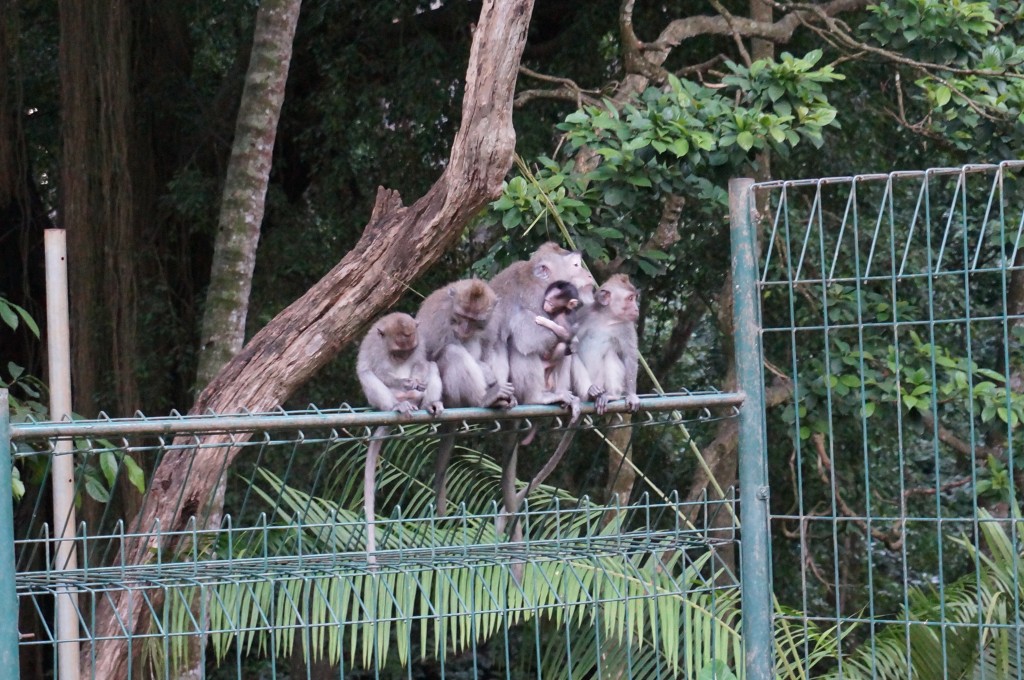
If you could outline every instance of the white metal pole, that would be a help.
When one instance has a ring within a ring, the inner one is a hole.
[[[71,387],[70,332],[67,269],[66,232],[61,229],[46,229],[44,237],[45,254],[47,340],[49,363],[50,419],[57,421],[71,418]],[[76,518],[74,503],[75,488],[73,442],[68,439],[58,439],[55,443],[52,465],[52,484],[54,536],[57,541],[54,570],[58,572],[78,569],[75,542]],[[56,599],[56,634],[58,658],[58,679],[63,680],[77,680],[79,676],[79,627],[77,594],[72,588],[58,588]]]

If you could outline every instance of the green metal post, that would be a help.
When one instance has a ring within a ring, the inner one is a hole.
[[[15,560],[13,522],[12,467],[8,396],[8,389],[0,389],[0,676],[14,680],[19,679],[18,634],[18,605],[15,575]]]
[[[739,466],[741,545],[742,631],[745,650],[746,677],[750,680],[768,680],[773,677],[773,650],[768,505],[769,493],[766,463],[766,436],[764,414],[764,391],[756,244],[752,215],[754,207],[752,189],[753,179],[731,179],[729,189],[734,307],[733,311],[736,371],[739,391],[745,396],[739,417]]]

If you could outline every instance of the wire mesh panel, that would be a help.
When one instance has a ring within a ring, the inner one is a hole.
[[[1024,191],[1018,176],[1024,165],[1015,163],[759,185],[755,188],[760,224],[762,317],[766,380],[788,397],[767,413],[777,635],[794,627],[804,632],[802,673],[818,677],[1024,678],[1024,578],[1021,512],[1024,399]]]
[[[58,664],[53,605],[60,593],[74,593],[79,622],[76,639],[86,676],[108,677],[105,667],[129,677],[232,677],[689,677],[704,672],[723,678],[740,660],[739,588],[730,564],[720,553],[736,541],[732,500],[685,502],[640,483],[627,504],[602,504],[557,485],[541,485],[513,517],[501,512],[501,454],[527,429],[538,424],[537,459],[567,431],[556,407],[520,407],[504,413],[472,408],[446,411],[439,420],[420,413],[398,425],[393,415],[359,409],[23,424],[12,426],[15,461],[21,470],[47,478],[56,438],[73,438],[77,456],[77,567],[55,564],[55,530],[64,519],[49,516],[48,494],[23,499],[18,508],[16,551],[23,677],[42,677]],[[595,486],[586,475],[604,474],[609,435],[625,428],[634,439],[646,431],[688,435],[688,429],[735,415],[739,396],[712,392],[643,398],[640,415],[585,416],[562,473],[577,490]],[[440,421],[454,427],[457,445],[449,476],[449,514],[437,517],[431,485]],[[368,555],[362,490],[367,441],[385,439],[376,490],[376,552]],[[193,495],[191,476],[212,471],[208,496]],[[185,471],[173,485],[161,471],[173,464]]]

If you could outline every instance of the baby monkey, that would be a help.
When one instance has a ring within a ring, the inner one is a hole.
[[[576,336],[579,326],[578,311],[582,305],[578,288],[569,281],[559,280],[550,284],[545,291],[542,306],[545,316],[535,315],[535,323],[552,331],[559,341],[543,357],[545,389],[551,391],[555,390],[555,376],[556,370],[567,355],[575,354],[578,344]]]

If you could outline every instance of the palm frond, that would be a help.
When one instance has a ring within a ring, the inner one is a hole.
[[[524,542],[510,543],[495,530],[496,492],[501,470],[489,457],[459,446],[450,469],[449,494],[460,501],[458,513],[446,518],[432,517],[433,491],[429,479],[435,437],[408,437],[388,443],[379,475],[379,507],[390,509],[388,517],[379,518],[376,564],[368,565],[364,551],[365,521],[360,512],[365,451],[353,447],[340,451],[325,495],[316,496],[290,486],[268,470],[259,470],[252,490],[271,509],[274,522],[256,531],[236,533],[216,546],[214,553],[238,560],[276,557],[289,560],[291,571],[239,579],[207,588],[205,609],[210,642],[218,660],[230,654],[273,653],[279,656],[301,651],[304,657],[364,668],[380,667],[391,658],[406,667],[415,655],[440,659],[470,650],[531,626],[581,636],[561,641],[571,647],[576,677],[586,677],[595,664],[637,670],[642,678],[668,674],[692,677],[719,661],[734,669],[742,658],[737,587],[717,586],[714,554],[697,540],[681,540],[674,510],[663,508],[665,530],[656,529],[651,505],[623,511],[615,522],[603,522],[607,509],[542,484],[530,498],[529,511],[523,516]],[[184,653],[186,633],[199,627],[183,619],[198,588],[164,608],[164,625],[179,632],[180,648],[171,652]],[[540,639],[536,663],[549,663],[559,635]]]

